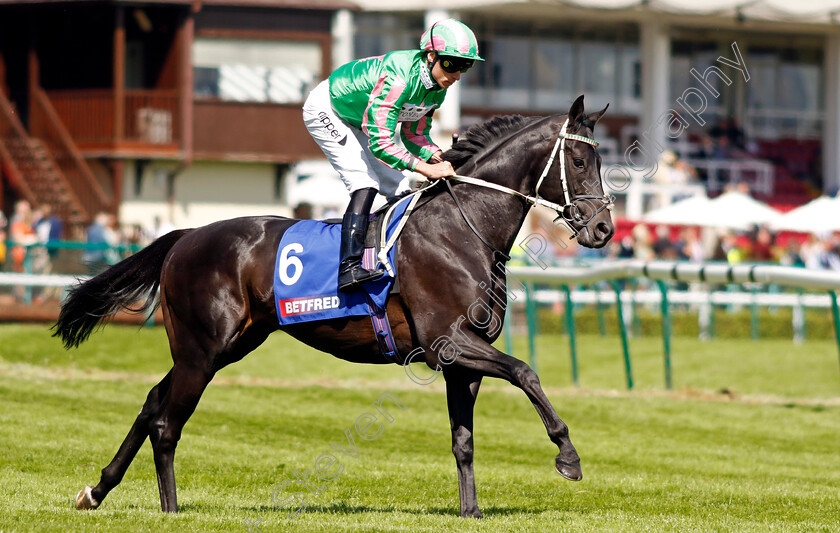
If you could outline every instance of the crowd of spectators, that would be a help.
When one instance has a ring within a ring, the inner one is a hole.
[[[49,205],[42,205],[35,208],[26,200],[19,200],[13,204],[13,214],[8,218],[0,210],[0,270],[41,274],[60,273],[83,274],[94,274],[99,272],[175,228],[160,217],[155,217],[153,226],[147,229],[138,224],[121,225],[112,213],[98,213],[82,235],[68,235],[63,221],[53,213]],[[47,291],[41,291],[35,296],[42,299],[59,297]],[[18,299],[23,298],[23,289],[15,288],[13,292]]]
[[[678,154],[675,150],[664,150],[659,156],[655,172],[651,181],[661,186],[662,192],[648,202],[648,210],[666,206],[685,197],[688,190],[684,185],[707,185],[709,171],[703,160],[736,160],[753,159],[758,157],[758,145],[753,142],[748,142],[743,130],[734,118],[721,119],[707,132],[703,132],[693,138],[693,142],[683,147],[682,153]],[[729,171],[724,168],[717,168],[717,181],[726,183],[730,181]]]
[[[730,264],[747,263],[762,263],[840,271],[840,233],[821,236],[811,234],[805,237],[797,234],[775,234],[765,227],[755,227],[750,232],[738,233],[731,231],[706,230],[702,231],[696,228],[680,228],[672,229],[666,226],[657,226],[652,230],[648,225],[638,224],[624,237],[610,243],[603,255],[609,258],[652,260],[680,260],[693,262],[714,261],[726,262]]]

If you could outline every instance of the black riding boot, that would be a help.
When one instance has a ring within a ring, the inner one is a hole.
[[[370,188],[355,191],[351,196],[351,200],[342,221],[340,253],[341,262],[339,268],[338,287],[341,292],[351,292],[359,289],[363,283],[376,279],[385,274],[382,269],[370,270],[362,268],[361,264],[370,209],[377,190]]]

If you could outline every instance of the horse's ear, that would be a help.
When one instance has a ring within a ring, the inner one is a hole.
[[[571,107],[568,114],[569,128],[572,129],[580,123],[584,115],[584,95],[580,95],[574,102]]]
[[[609,106],[609,104],[607,104],[604,109],[598,112],[590,114],[587,118],[593,123],[593,127],[603,116],[606,112]]]

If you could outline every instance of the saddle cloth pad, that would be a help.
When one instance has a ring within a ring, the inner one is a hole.
[[[355,316],[366,316],[372,314],[367,299],[368,294],[377,307],[384,310],[394,278],[386,273],[382,278],[366,283],[360,291],[345,293],[338,291],[338,271],[340,259],[340,246],[341,224],[331,224],[314,220],[303,220],[294,224],[285,232],[278,246],[274,272],[274,289],[277,314],[280,325]],[[387,227],[387,234],[389,238],[398,224],[409,202],[402,202],[395,210],[392,218]],[[389,262],[394,265],[394,247],[389,250]]]

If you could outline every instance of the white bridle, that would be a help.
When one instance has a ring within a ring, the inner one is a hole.
[[[535,196],[530,196],[510,188],[468,176],[457,175],[448,179],[464,182],[491,189],[522,198],[531,205],[541,205],[551,209],[558,213],[559,217],[572,233],[573,237],[577,235],[577,231],[563,213],[568,209],[579,211],[574,201],[583,199],[600,201],[602,205],[592,214],[592,218],[604,209],[612,210],[614,206],[614,200],[611,196],[581,195],[571,198],[566,174],[565,153],[565,143],[566,139],[583,142],[597,148],[599,143],[593,139],[587,137],[566,132],[569,122],[568,117],[563,125],[544,169],[540,176],[535,189]],[[562,205],[540,197],[539,190],[551,167],[558,153],[560,154],[560,174],[565,203]]]
[[[578,135],[566,133],[568,118],[564,123],[535,189],[535,196],[530,196],[510,188],[468,176],[457,175],[446,179],[463,182],[498,191],[521,198],[531,205],[542,205],[555,211],[569,229],[573,237],[577,236],[577,231],[562,213],[568,207],[577,209],[573,201],[581,199],[595,199],[603,203],[592,216],[593,217],[603,209],[612,210],[614,205],[613,198],[608,196],[582,195],[571,199],[565,169],[565,139],[584,142],[597,148],[599,143],[593,139]],[[388,252],[395,244],[410,214],[425,191],[439,185],[443,180],[427,181],[425,186],[395,203],[386,213],[380,236],[380,250],[377,257],[392,277],[395,274],[388,258]],[[560,164],[561,181],[566,204],[561,205],[539,197],[539,188],[547,175],[558,153],[561,155]],[[406,201],[410,202],[390,238],[387,237],[387,227],[398,205]],[[486,245],[498,253],[476,230],[467,219],[462,210],[462,215],[473,230]]]

